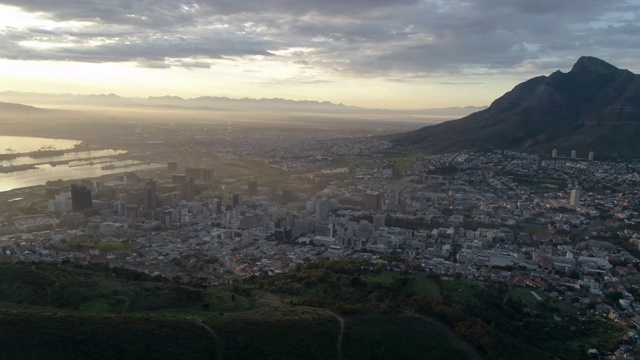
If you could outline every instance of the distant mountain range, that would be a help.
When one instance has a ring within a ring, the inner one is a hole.
[[[459,119],[425,127],[411,132],[395,135],[390,138],[400,146],[416,146],[429,153],[441,153],[465,150],[484,150],[501,149],[544,154],[551,154],[552,149],[557,148],[560,156],[567,155],[575,149],[579,156],[586,157],[589,151],[594,151],[597,157],[626,158],[640,158],[640,76],[627,70],[622,70],[600,59],[584,56],[579,59],[568,73],[557,71],[548,76],[539,76],[526,81],[493,102],[488,108]]]
[[[95,109],[125,109],[129,110],[137,108],[146,109],[155,108],[180,111],[186,110],[191,111],[257,112],[288,113],[341,114],[349,115],[360,114],[382,116],[387,115],[402,116],[436,122],[457,118],[485,108],[472,106],[413,110],[403,110],[371,109],[332,103],[327,101],[293,100],[278,98],[270,98],[254,99],[248,98],[236,99],[225,97],[214,97],[208,96],[192,98],[183,98],[175,96],[150,97],[146,98],[132,98],[122,97],[115,94],[80,95],[70,94],[53,94],[8,91],[0,93],[0,101],[68,109],[88,108]]]

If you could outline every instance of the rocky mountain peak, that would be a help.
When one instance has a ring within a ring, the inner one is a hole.
[[[570,73],[571,74],[582,76],[585,75],[593,75],[595,74],[600,75],[611,74],[621,70],[620,69],[602,60],[595,57],[587,56],[581,56],[578,60],[574,65]]]

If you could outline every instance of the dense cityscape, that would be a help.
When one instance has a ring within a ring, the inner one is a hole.
[[[397,153],[388,141],[377,138],[317,140],[298,139],[267,147],[268,140],[251,142],[251,136],[241,137],[252,144],[233,149],[221,139],[170,145],[163,139],[126,149],[141,162],[158,163],[163,156],[173,160],[158,168],[69,181],[53,180],[37,186],[4,192],[0,244],[2,261],[90,264],[124,267],[177,281],[214,285],[265,274],[272,275],[290,271],[298,265],[317,259],[366,259],[394,271],[468,280],[473,283],[499,282],[527,289],[535,300],[555,299],[584,314],[614,321],[634,330],[640,323],[638,256],[640,247],[638,189],[640,163],[602,160],[595,154],[551,154],[543,156],[507,151],[465,152],[434,155]],[[618,341],[617,358],[636,357],[638,333],[631,329]],[[143,129],[136,136],[147,138]],[[218,166],[206,160],[216,158]]]

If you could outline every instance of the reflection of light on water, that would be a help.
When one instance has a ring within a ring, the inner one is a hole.
[[[0,166],[38,165],[36,169],[20,171],[11,173],[0,173],[0,192],[18,188],[39,185],[44,185],[46,181],[59,179],[67,180],[97,177],[110,174],[164,167],[164,165],[144,162],[129,159],[125,160],[119,157],[128,151],[110,149],[100,150],[76,151],[80,141],[76,140],[57,139],[11,136],[0,136],[0,155],[7,149],[12,153],[26,153],[41,150],[68,150],[64,154],[36,157],[32,157],[26,154],[10,160],[0,160]],[[113,165],[105,168],[106,164]],[[16,201],[20,199],[12,199]]]
[[[17,136],[0,136],[0,144],[6,144],[6,149],[2,146],[1,152],[10,153],[6,151],[8,148],[13,153],[23,153],[35,151],[43,149],[53,149],[62,150],[71,149],[79,143],[79,140],[60,139],[29,137]]]
[[[97,177],[105,175],[163,167],[163,164],[147,163],[131,166],[130,160],[113,161],[115,169],[102,169],[102,165],[98,164],[91,166],[71,167],[67,164],[53,167],[47,164],[40,165],[39,169],[29,170],[5,174],[0,174],[0,191],[5,191],[18,188],[39,185],[44,185],[46,181],[59,179],[68,180]],[[119,168],[124,165],[128,166],[125,168]]]
[[[82,161],[82,159],[111,156],[117,156],[128,153],[126,152],[128,151],[109,149],[105,150],[83,151],[79,152],[68,152],[64,154],[47,157],[34,158],[27,156],[22,156],[9,160],[0,160],[0,165],[8,166],[9,165],[17,165],[36,164],[48,162],[69,161],[69,162]]]

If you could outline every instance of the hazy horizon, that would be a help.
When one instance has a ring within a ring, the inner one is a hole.
[[[372,106],[372,107],[359,106],[351,104],[320,99],[310,99],[302,98],[298,99],[277,97],[235,97],[204,94],[198,96],[184,97],[172,94],[168,94],[156,96],[140,94],[137,96],[124,96],[117,93],[79,93],[59,92],[61,93],[30,91],[4,90],[0,92],[0,102],[11,103],[37,107],[45,107],[49,104],[52,109],[66,109],[70,107],[60,107],[55,103],[48,103],[44,100],[29,97],[33,96],[54,97],[60,98],[64,102],[70,102],[71,98],[63,99],[63,97],[69,97],[89,99],[111,99],[145,101],[194,101],[198,100],[225,101],[280,101],[300,104],[301,105],[326,105],[340,107],[378,111],[413,111],[450,110],[454,111],[458,109],[480,109],[488,107],[490,104],[470,104],[458,106],[437,107],[411,108],[388,108]],[[75,106],[82,107],[82,103]]]

